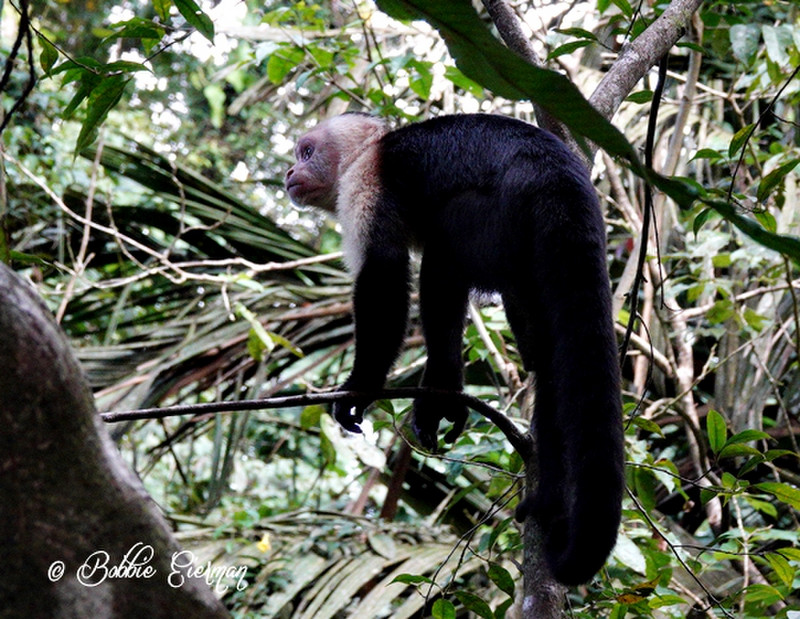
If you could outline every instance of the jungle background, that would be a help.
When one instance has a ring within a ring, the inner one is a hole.
[[[281,184],[297,137],[320,119],[348,110],[373,111],[400,125],[444,113],[489,112],[535,121],[534,107],[523,90],[548,81],[504,84],[474,31],[456,32],[412,12],[419,2],[296,2],[155,0],[0,1],[1,99],[0,258],[33,283],[67,334],[94,389],[99,412],[314,393],[340,384],[352,361],[351,280],[341,260],[337,222],[317,212],[292,206]],[[798,80],[800,33],[797,2],[703,2],[663,61],[664,93],[656,98],[657,65],[616,105],[612,123],[627,140],[627,146],[587,114],[574,92],[540,92],[546,111],[598,146],[591,171],[608,221],[608,255],[620,343],[630,319],[631,290],[638,300],[635,325],[623,364],[628,484],[620,541],[606,568],[588,585],[568,592],[569,612],[576,617],[792,617],[800,610],[798,412],[800,404],[798,275]],[[522,538],[512,512],[521,492],[522,462],[497,428],[476,414],[453,447],[436,456],[414,450],[400,489],[408,401],[388,399],[372,410],[363,437],[344,437],[321,405],[221,414],[196,414],[108,425],[120,450],[185,542],[209,561],[247,566],[247,588],[228,587],[222,599],[236,617],[514,616]],[[673,2],[510,2],[526,41],[547,67],[562,73],[589,99],[619,57]],[[497,299],[487,295],[472,302],[464,339],[467,389],[527,428],[531,390]],[[394,386],[416,386],[426,358],[417,316],[412,314],[405,347],[389,381]],[[639,154],[652,151],[655,189],[642,277],[637,279],[646,194]],[[453,2],[451,17],[467,13],[470,3]],[[482,24],[495,26],[479,5]]]

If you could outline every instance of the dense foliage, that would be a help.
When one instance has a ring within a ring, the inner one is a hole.
[[[401,124],[443,113],[489,111],[533,120],[533,100],[569,126],[575,136],[591,138],[601,152],[594,158],[593,177],[608,214],[610,268],[621,340],[627,321],[644,215],[642,150],[656,82],[656,68],[619,107],[611,125],[585,111],[588,97],[625,45],[641,34],[670,3],[630,4],[627,0],[565,3],[513,2],[536,49],[561,76],[513,64],[525,64],[490,38],[489,17],[472,15],[468,2],[432,16],[416,13],[422,2],[379,2],[385,13],[368,4],[222,1],[197,7],[192,0],[38,2],[29,7],[33,40],[14,46],[26,2],[0,3],[0,47],[9,72],[0,91],[6,124],[0,144],[0,257],[36,284],[75,346],[97,395],[98,408],[106,411],[300,393],[338,385],[352,361],[349,281],[339,255],[336,222],[291,206],[281,186],[294,138],[314,121],[346,110],[369,110]],[[657,191],[633,337],[623,366],[629,491],[619,545],[605,571],[590,585],[569,593],[575,617],[790,616],[800,608],[798,130],[799,9],[792,2],[706,2],[667,59],[667,82],[655,125],[654,166]],[[259,583],[228,598],[241,614],[270,615],[292,605],[299,616],[326,616],[356,602],[336,604],[325,596],[338,586],[394,616],[410,616],[421,608],[409,588],[385,589],[394,577],[436,600],[435,616],[469,608],[477,616],[504,616],[513,596],[520,533],[510,517],[521,481],[521,461],[493,426],[475,414],[468,430],[443,457],[415,454],[393,526],[375,524],[402,441],[402,424],[409,402],[386,402],[374,412],[364,441],[343,438],[322,407],[186,417],[110,426],[121,449],[161,506],[196,537],[226,537],[226,552],[248,558],[252,583]],[[493,298],[476,299],[465,335],[469,389],[527,427],[531,378],[524,375],[500,305]],[[416,385],[425,359],[416,315],[392,385]],[[380,603],[370,597],[380,576],[381,590],[398,591]],[[428,21],[398,21],[389,17],[428,17]]]

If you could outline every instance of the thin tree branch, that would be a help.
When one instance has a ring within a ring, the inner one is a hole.
[[[686,31],[694,13],[699,9],[703,0],[674,0],[656,20],[640,35],[625,46],[588,101],[606,118],[611,118],[625,98],[631,91],[639,80],[664,56]]]
[[[373,400],[411,398],[427,395],[446,395],[467,406],[495,424],[524,459],[528,458],[532,449],[532,438],[524,433],[505,415],[478,398],[464,393],[430,388],[394,388],[367,392],[353,391],[343,391],[275,397],[263,399],[247,400],[143,409],[120,412],[101,413],[102,420],[108,423],[146,419],[157,419],[188,414],[200,415],[205,414],[279,408],[285,408],[333,402],[356,398],[363,399],[368,398]]]

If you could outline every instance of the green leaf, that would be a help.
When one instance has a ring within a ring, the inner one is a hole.
[[[759,314],[747,306],[743,313],[743,317],[748,326],[758,332],[762,331],[768,319],[766,317]]]
[[[203,93],[209,105],[211,116],[212,125],[218,129],[222,127],[225,116],[225,105],[226,97],[223,89],[217,82],[204,86]]]
[[[509,572],[502,566],[496,563],[489,563],[488,574],[490,579],[506,594],[513,598],[515,593],[515,583]]]
[[[494,614],[495,619],[505,619],[507,613],[509,609],[513,604],[514,600],[510,598],[507,599],[496,607]]]
[[[761,500],[749,495],[744,495],[744,498],[749,505],[755,509],[771,517],[776,518],[778,513],[775,505],[767,501]]]
[[[494,619],[494,614],[488,604],[480,597],[470,592],[462,590],[458,590],[454,594],[467,610],[471,611],[483,619]]]
[[[742,477],[746,475],[753,470],[759,465],[765,461],[765,458],[763,454],[759,453],[759,454],[748,459],[741,467],[738,472],[738,476]]]
[[[642,429],[653,434],[664,437],[663,432],[660,426],[652,420],[641,417],[637,417],[633,419],[633,424]]]
[[[730,444],[725,446],[718,452],[718,458],[721,459],[733,457],[748,456],[758,456],[762,453],[757,449],[748,445],[738,444]]]
[[[792,27],[785,25],[773,26],[764,24],[762,27],[762,33],[768,58],[780,67],[784,68],[792,65],[788,50],[794,47],[792,32]]]
[[[326,467],[330,468],[335,465],[337,458],[337,452],[334,444],[326,433],[323,425],[322,430],[319,435],[320,443],[320,454]]]
[[[130,61],[124,61],[116,61],[102,66],[103,73],[109,75],[116,73],[134,73],[140,71],[150,71],[150,69],[145,65],[141,63]]]
[[[611,0],[621,11],[626,17],[631,18],[633,15],[633,9],[630,3],[626,0]]]
[[[560,56],[563,55],[569,54],[579,49],[592,45],[592,41],[581,39],[582,40],[571,41],[559,46],[550,52],[547,57],[547,60],[551,60]]]
[[[736,132],[731,140],[728,151],[728,156],[733,157],[742,147],[751,136],[755,128],[755,124],[748,124]]]
[[[93,91],[101,81],[101,77],[89,71],[80,70],[81,77],[78,88],[70,101],[63,111],[61,116],[65,119],[69,119],[78,107]]]
[[[709,51],[704,48],[703,46],[696,43],[685,41],[676,43],[676,47],[681,48],[692,50],[705,55],[709,55]]]
[[[800,238],[788,235],[780,235],[770,232],[755,220],[746,217],[737,212],[736,208],[728,202],[703,198],[703,202],[712,207],[721,215],[749,237],[761,245],[791,257],[794,261],[800,263]]]
[[[653,90],[643,90],[632,93],[626,97],[625,101],[629,101],[634,103],[643,104],[647,103],[651,101],[653,96]]]
[[[729,268],[733,264],[733,260],[730,253],[724,251],[723,253],[712,256],[712,265],[716,268]]]
[[[234,308],[235,313],[240,316],[250,324],[251,329],[248,344],[248,348],[255,360],[262,360],[264,357],[263,352],[271,353],[274,349],[276,345],[280,345],[299,357],[304,357],[302,351],[295,346],[287,339],[273,332],[266,330],[257,316],[241,303],[237,303]],[[257,341],[250,342],[250,338],[255,338]]]
[[[390,584],[393,583],[398,583],[410,585],[423,584],[428,584],[432,582],[431,579],[425,576],[416,574],[400,574],[393,579]]]
[[[56,48],[43,36],[39,35],[38,37],[42,50],[40,57],[40,65],[44,73],[47,74],[53,67],[58,60],[59,54]]]
[[[575,27],[570,27],[572,28],[556,29],[556,32],[567,35],[585,39],[593,41],[597,41],[597,36],[593,33],[587,30],[581,28]]]
[[[743,443],[761,440],[771,440],[770,435],[762,431],[751,429],[747,429],[732,436],[728,439],[726,445],[737,443]]]
[[[206,38],[213,43],[214,33],[214,25],[211,19],[200,8],[193,0],[174,0],[172,1],[186,21]]]
[[[432,617],[435,619],[455,619],[456,615],[454,606],[450,601],[440,598],[434,602],[431,611]]]
[[[755,219],[767,230],[773,233],[777,231],[777,222],[773,215],[767,211],[755,211],[754,214]]]
[[[746,588],[745,593],[745,598],[748,602],[769,605],[783,601],[784,597],[778,589],[770,585],[754,584]]]
[[[769,449],[764,455],[768,461],[772,461],[779,457],[790,456],[797,458],[798,454],[791,450],[781,449]]]
[[[757,192],[757,198],[761,203],[767,198],[788,173],[792,171],[800,162],[800,158],[795,158],[779,166],[762,178],[759,184]]]
[[[768,552],[764,557],[772,568],[775,574],[785,587],[791,587],[794,579],[794,574],[795,570],[791,566],[785,557],[776,553]]]
[[[760,34],[760,30],[758,24],[736,24],[730,27],[729,35],[731,44],[731,49],[735,58],[743,63],[748,64],[754,59],[758,49]]]
[[[698,159],[710,159],[715,160],[723,158],[723,154],[716,150],[708,148],[698,150],[695,154],[690,160],[691,161]]]
[[[412,60],[407,63],[406,68],[410,71],[409,80],[409,86],[416,95],[425,100],[429,98],[433,82],[433,76],[430,64],[421,62],[416,60]]]
[[[293,46],[283,46],[277,50],[270,56],[267,62],[267,78],[274,84],[279,84],[283,82],[287,75],[299,65],[305,59],[305,52],[300,48]]]
[[[457,67],[450,65],[445,68],[445,77],[456,86],[476,97],[482,97],[484,94],[484,88],[478,83],[464,75]]]
[[[693,221],[693,232],[696,237],[698,233],[709,219],[715,212],[712,208],[707,208],[700,211]]]
[[[112,76],[103,79],[91,93],[88,98],[86,117],[82,125],[76,144],[75,152],[79,153],[94,141],[98,127],[103,123],[109,112],[119,101],[125,88],[131,79],[121,76]]]
[[[152,0],[153,7],[156,13],[159,17],[162,22],[167,22],[169,18],[169,10],[172,3],[171,0]]]
[[[316,428],[320,426],[320,420],[322,416],[326,411],[325,407],[321,405],[309,405],[303,409],[300,415],[299,421],[301,428],[306,429]]]
[[[713,324],[721,324],[727,321],[735,315],[735,309],[732,302],[728,299],[722,299],[715,302],[712,306],[706,313],[706,318]]]
[[[725,444],[727,433],[726,423],[722,415],[715,410],[710,409],[706,421],[706,426],[709,438],[709,444],[713,453],[717,454]]]
[[[119,38],[127,38],[143,40],[160,40],[165,35],[165,30],[163,26],[151,20],[136,17],[129,20],[113,24],[114,31],[102,42],[104,42]]]
[[[649,469],[633,468],[633,475],[635,492],[640,502],[647,511],[651,511],[655,508],[656,502],[656,477]]]
[[[754,485],[754,487],[771,494],[783,502],[790,505],[796,510],[800,510],[800,490],[794,487],[784,483],[774,482],[763,482]]]

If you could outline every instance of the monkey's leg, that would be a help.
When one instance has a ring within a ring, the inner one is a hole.
[[[428,357],[421,386],[460,392],[463,386],[462,339],[469,290],[469,286],[451,267],[446,259],[427,250],[423,257],[420,278],[420,310]],[[445,418],[453,423],[453,427],[444,438],[448,442],[453,442],[465,427],[468,411],[464,405],[453,402],[452,398],[429,396],[415,399],[413,428],[422,445],[429,449],[435,449],[438,443],[437,434],[440,421]]]

